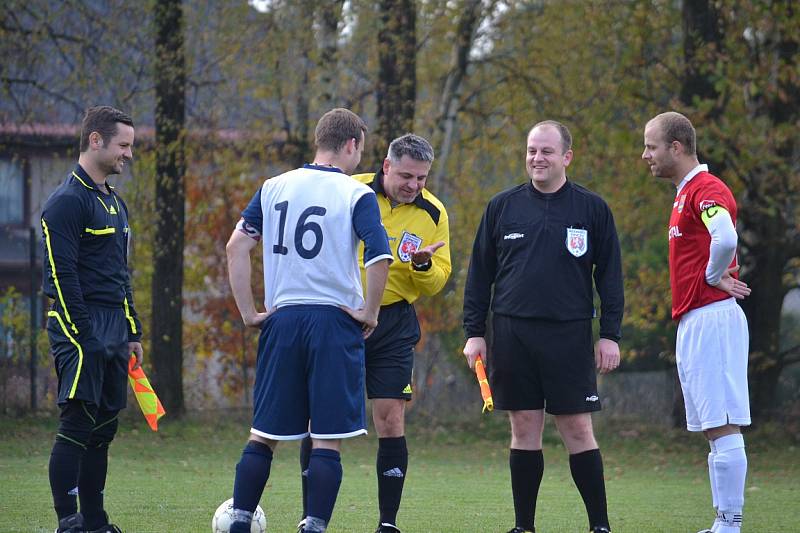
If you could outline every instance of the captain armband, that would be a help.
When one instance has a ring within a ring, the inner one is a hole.
[[[705,226],[710,228],[710,224],[712,224],[714,218],[721,214],[727,214],[730,219],[730,215],[724,207],[714,204],[713,204],[702,211],[701,212],[701,219]]]
[[[238,222],[236,226],[236,230],[240,231],[249,237],[257,241],[261,240],[261,233],[260,229],[247,222],[246,220],[242,218]]]

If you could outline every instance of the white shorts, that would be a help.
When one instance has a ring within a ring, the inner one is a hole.
[[[749,349],[749,336],[746,317],[733,297],[689,311],[680,320],[677,331],[676,352],[677,366],[685,402],[687,425],[688,431],[701,431],[730,424],[744,426],[751,425],[747,376],[747,369]]]

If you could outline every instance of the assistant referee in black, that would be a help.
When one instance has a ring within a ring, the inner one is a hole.
[[[134,137],[133,122],[127,114],[108,106],[97,106],[87,110],[82,124],[79,163],[44,204],[41,220],[45,256],[43,290],[54,302],[48,316],[47,329],[58,380],[59,425],[49,464],[49,476],[54,505],[59,521],[57,533],[113,533],[121,530],[108,521],[103,498],[108,464],[108,447],[118,429],[117,413],[126,406],[128,358],[135,353],[138,368],[142,361],[141,326],[135,311],[127,262],[130,231],[127,206],[107,181],[108,176],[122,173],[124,165],[131,160]]]
[[[491,303],[493,334],[492,350],[486,366],[496,408],[509,411],[512,437],[509,458],[516,524],[509,533],[533,532],[537,495],[543,474],[542,435],[545,411],[552,415],[568,452],[571,474],[587,508],[590,532],[610,532],[601,454],[593,433],[591,412],[601,409],[595,371],[608,372],[619,366],[619,341],[624,301],[620,249],[612,214],[604,199],[567,179],[565,170],[573,158],[571,132],[561,123],[548,120],[535,125],[528,134],[526,164],[530,181],[500,193],[490,200],[479,226],[473,248],[464,294],[464,327],[467,340],[463,353],[472,369],[478,355],[486,359],[486,322]],[[593,280],[601,301],[600,338],[592,348]]]

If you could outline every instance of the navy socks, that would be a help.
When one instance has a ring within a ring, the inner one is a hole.
[[[327,525],[331,517],[342,479],[342,468],[339,451],[318,448],[311,451],[309,463],[307,480],[308,484],[308,503],[307,516],[324,521]]]
[[[254,441],[249,441],[242,452],[242,456],[236,468],[233,496],[234,500],[234,509],[245,511],[252,515],[261,498],[265,486],[269,477],[273,453],[268,445]]]

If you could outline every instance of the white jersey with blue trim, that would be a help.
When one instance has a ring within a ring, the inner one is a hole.
[[[359,240],[366,241],[365,259],[369,264],[382,259],[392,259],[385,232],[380,224],[380,216],[373,190],[335,169],[307,165],[265,181],[260,192],[260,209],[263,220],[248,216],[253,210],[256,197],[242,215],[248,223],[259,222],[263,241],[265,296],[265,309],[284,306],[315,304],[345,306],[355,309],[363,307],[364,303],[357,253]]]

